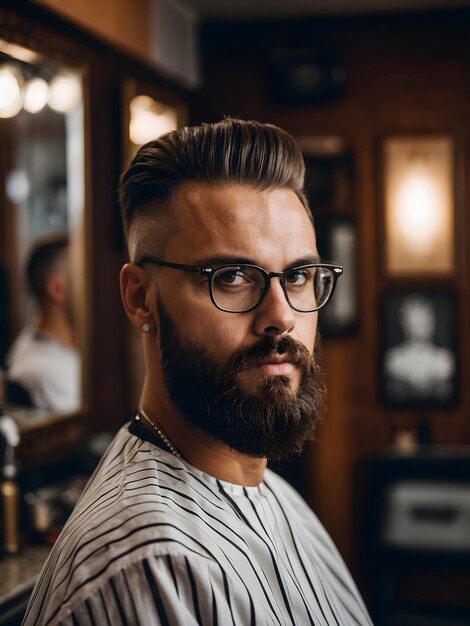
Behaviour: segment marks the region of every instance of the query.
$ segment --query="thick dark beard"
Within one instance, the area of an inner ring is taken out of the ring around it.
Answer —
[[[230,362],[223,367],[217,367],[209,357],[206,349],[189,342],[180,340],[173,322],[159,299],[156,307],[159,312],[161,357],[164,375],[171,400],[181,413],[190,423],[239,452],[255,457],[281,460],[301,453],[305,443],[314,439],[316,427],[324,407],[325,391],[321,369],[318,363],[319,341],[317,336],[313,358],[305,346],[289,337],[278,338],[269,336],[244,349]],[[237,383],[239,374],[268,356],[285,353],[301,370],[301,380],[296,391],[291,390],[289,378],[284,376],[265,376],[254,393],[244,392]]]

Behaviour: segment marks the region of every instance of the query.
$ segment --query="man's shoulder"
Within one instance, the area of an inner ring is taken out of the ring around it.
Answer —
[[[57,541],[46,564],[42,578],[42,589],[54,588],[56,598],[65,604],[99,588],[113,573],[137,567],[148,558],[190,558],[199,561],[207,561],[211,558],[202,532],[198,531],[199,511],[203,498],[207,501],[210,495],[203,492],[203,486],[199,485],[201,497],[198,501],[198,481],[191,482],[181,471],[181,465],[175,457],[132,435],[125,425],[112,441]]]
[[[145,546],[156,554],[177,551],[184,545],[183,534],[197,524],[202,511],[214,508],[217,504],[217,496],[196,476],[191,475],[178,459],[166,451],[136,437],[124,426],[113,440],[81,497],[59,540],[75,553],[74,560],[80,554],[92,559],[107,552],[117,558],[133,550]]]
[[[76,351],[61,345],[30,327],[25,327],[16,338],[11,347],[6,358],[7,367],[12,376],[19,374],[27,374],[31,376],[38,376],[44,378],[52,378],[57,375],[57,371],[61,371],[63,367],[75,366],[79,361],[79,357]],[[53,373],[51,377],[50,373],[51,369]]]
[[[184,494],[189,487],[191,480],[181,463],[173,455],[147,441],[141,439],[130,432],[128,423],[119,430],[103,456],[98,466],[86,487],[73,516],[79,515],[82,509],[86,509],[89,502],[94,502],[92,514],[96,515],[102,510],[118,508],[121,516],[125,515],[134,516],[137,508],[142,507],[147,510],[152,503],[160,503],[162,512],[170,500],[163,498],[167,491]]]
[[[11,366],[17,359],[21,357],[25,350],[29,350],[30,345],[33,341],[34,333],[31,327],[24,327],[16,337],[11,345],[7,354],[6,359],[7,367],[11,367]]]
[[[148,535],[144,540],[129,541],[119,546],[115,542],[88,553],[81,553],[81,546],[74,559],[61,560],[52,552],[33,595],[33,599],[28,610],[28,619],[24,624],[59,624],[77,610],[80,613],[89,601],[94,606],[102,604],[104,596],[119,583],[121,590],[120,600],[125,604],[134,600],[136,591],[130,589],[129,584],[137,584],[140,594],[147,598],[145,587],[150,569],[158,574],[162,570],[179,573],[190,566],[194,571],[201,571],[210,567],[213,560],[202,550],[197,551],[188,546],[168,543],[160,543],[158,535],[150,539]],[[58,544],[57,548],[61,551],[68,547]]]

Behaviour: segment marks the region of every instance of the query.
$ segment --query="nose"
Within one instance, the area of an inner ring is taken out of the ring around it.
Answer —
[[[266,295],[262,302],[255,311],[256,315],[255,326],[256,335],[263,336],[269,335],[274,336],[279,336],[287,334],[293,331],[295,324],[295,313],[287,301],[279,279],[274,277],[270,282],[270,286]]]

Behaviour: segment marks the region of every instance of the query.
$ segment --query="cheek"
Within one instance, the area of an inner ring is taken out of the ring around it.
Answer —
[[[209,316],[203,320],[199,320],[198,334],[201,342],[204,342],[207,347],[209,353],[224,361],[234,356],[249,343],[249,327],[236,319],[236,316],[226,313],[216,311],[215,315]]]
[[[214,360],[223,362],[239,352],[246,345],[249,332],[249,324],[247,320],[242,319],[235,315],[218,311],[210,301],[205,305],[192,306],[184,305],[175,306],[170,313],[173,320],[179,331],[180,337],[200,347],[205,347]]]
[[[299,320],[296,326],[297,330],[297,334],[295,338],[302,342],[313,355],[317,330],[318,318],[318,313],[314,313],[313,316],[315,317],[303,318]]]

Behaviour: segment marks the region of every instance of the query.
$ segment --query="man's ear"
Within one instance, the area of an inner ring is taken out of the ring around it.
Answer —
[[[150,307],[147,305],[148,289],[147,275],[144,269],[131,263],[127,263],[122,267],[120,275],[120,283],[121,295],[124,307],[128,317],[135,327],[142,331],[144,324],[153,324]]]
[[[48,275],[44,285],[44,295],[47,300],[56,304],[62,304],[65,302],[67,295],[67,287],[64,275],[58,271],[54,271]]]

